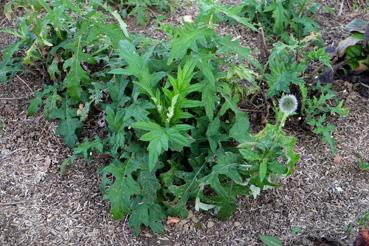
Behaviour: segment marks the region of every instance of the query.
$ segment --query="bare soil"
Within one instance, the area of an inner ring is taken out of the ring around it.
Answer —
[[[113,221],[109,213],[109,205],[104,201],[98,188],[99,182],[97,173],[98,163],[88,165],[81,161],[67,171],[65,177],[58,174],[58,167],[71,151],[54,134],[55,124],[46,121],[41,114],[34,117],[26,117],[27,103],[33,92],[42,86],[42,81],[25,71],[20,77],[6,85],[0,85],[0,126],[0,162],[0,245],[260,245],[259,235],[270,234],[277,236],[284,241],[285,245],[352,245],[357,231],[356,220],[365,211],[369,209],[369,173],[358,170],[358,155],[369,158],[369,100],[361,97],[344,81],[335,81],[339,95],[345,99],[346,105],[350,110],[350,115],[345,118],[335,119],[338,128],[335,134],[338,145],[338,152],[336,158],[331,156],[327,147],[320,142],[318,138],[306,132],[297,132],[299,141],[297,149],[301,156],[297,171],[291,177],[284,181],[284,185],[279,189],[267,191],[256,200],[240,198],[239,208],[234,216],[228,221],[219,221],[208,214],[193,212],[189,218],[167,228],[164,235],[154,235],[149,232],[144,232],[142,237],[136,238],[128,228],[126,221]],[[335,42],[345,35],[342,26],[354,17],[363,16],[367,19],[367,14],[344,5],[342,14],[338,17],[341,7],[336,1],[322,1],[323,5],[331,6],[336,14],[321,14],[319,18],[323,28],[322,34],[327,43]],[[196,12],[193,7],[183,6],[168,19],[172,21],[180,21],[180,17]],[[227,31],[235,36],[239,35],[246,44],[254,40],[253,36],[241,37],[247,33],[237,27],[232,27]],[[14,40],[1,33],[0,40],[0,49]],[[1,15],[0,20],[1,26],[11,25]],[[133,27],[137,31],[146,32],[143,27]],[[147,28],[155,33],[155,27]],[[293,230],[301,231],[297,236]]]

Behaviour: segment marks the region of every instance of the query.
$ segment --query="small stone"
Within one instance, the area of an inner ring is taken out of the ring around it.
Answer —
[[[188,213],[187,219],[191,219],[193,217],[193,213],[194,212],[190,211]]]
[[[199,219],[197,217],[193,216],[192,215],[191,219],[194,223],[198,223],[199,221]]]
[[[187,232],[188,231],[190,230],[190,225],[189,224],[185,224],[183,227],[183,231]]]
[[[341,187],[337,186],[335,188],[338,193],[339,191],[339,193],[343,192],[343,189]]]
[[[182,17],[183,21],[183,22],[192,23],[193,23],[193,17],[189,15],[184,16]]]
[[[241,225],[241,223],[237,221],[235,222],[234,223],[235,228],[236,227],[240,227]]]
[[[207,228],[211,228],[216,224],[212,221],[209,221],[207,224]]]
[[[178,226],[182,227],[183,226],[188,223],[188,220],[186,219],[181,220],[178,224]]]

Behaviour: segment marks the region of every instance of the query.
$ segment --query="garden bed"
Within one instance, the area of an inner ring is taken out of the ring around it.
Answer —
[[[3,127],[0,131],[0,241],[1,245],[83,245],[87,244],[120,245],[259,245],[259,235],[275,235],[288,245],[351,245],[357,234],[356,220],[369,208],[369,191],[368,172],[361,172],[358,167],[358,156],[369,157],[369,101],[353,90],[351,84],[344,81],[335,81],[335,88],[351,112],[346,118],[335,119],[338,128],[334,135],[337,140],[337,154],[333,158],[328,149],[317,137],[300,130],[295,130],[294,134],[298,137],[297,151],[301,156],[297,169],[288,179],[284,180],[281,188],[265,192],[255,200],[244,198],[239,199],[237,213],[229,220],[224,222],[203,213],[191,212],[189,218],[181,220],[174,225],[166,225],[164,235],[157,235],[147,230],[142,233],[141,237],[135,237],[127,225],[127,220],[113,221],[109,212],[109,204],[103,201],[99,186],[99,177],[95,170],[102,164],[96,161],[87,165],[82,161],[67,170],[65,176],[59,175],[58,166],[71,153],[59,137],[54,136],[55,123],[46,122],[41,113],[32,118],[26,115],[28,100],[41,85],[39,78],[31,74],[22,74],[9,84],[0,86],[0,119]],[[332,7],[336,12],[319,17],[323,37],[328,44],[335,42],[345,35],[342,27],[355,17],[369,18],[365,13],[344,7],[340,16],[337,15],[341,8],[334,3],[322,3]],[[175,21],[190,12],[180,9],[169,19]],[[0,39],[0,49],[12,40],[3,34]],[[1,16],[0,23],[4,26],[10,24]],[[239,30],[230,30],[233,35]],[[131,29],[140,30],[142,26]]]

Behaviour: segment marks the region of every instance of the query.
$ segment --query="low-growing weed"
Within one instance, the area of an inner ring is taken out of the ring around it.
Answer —
[[[310,34],[310,33],[319,31],[319,25],[313,20],[312,16],[319,8],[319,4],[306,0],[283,0],[260,1],[254,0],[245,0],[239,4],[230,6],[221,4],[214,0],[201,0],[202,8],[212,22],[216,19],[224,21],[227,18],[240,23],[255,31],[259,28],[263,28],[267,34],[273,34],[279,37],[284,41],[288,41],[291,33],[299,39]]]
[[[360,229],[368,229],[369,227],[369,211],[364,212],[361,216],[360,214],[360,216],[357,220],[357,225],[358,225]]]
[[[316,63],[322,64],[323,67],[331,68],[330,58],[323,48],[319,48],[314,50],[307,50],[306,47],[311,42],[299,41],[295,39],[291,39],[288,44],[279,42],[273,48],[266,64],[260,72],[258,77],[259,83],[267,85],[265,98],[271,98],[278,97],[284,94],[295,93],[299,96],[300,105],[298,110],[299,116],[303,118],[305,123],[309,125],[314,133],[320,136],[324,142],[328,144],[332,153],[336,152],[336,144],[332,134],[335,130],[335,126],[326,122],[329,115],[347,116],[348,111],[343,105],[343,101],[339,100],[335,92],[331,89],[331,85],[322,85],[317,81],[306,82],[305,76],[309,71],[311,64]]]
[[[305,122],[311,127],[313,132],[321,137],[324,142],[329,145],[332,154],[336,153],[336,142],[332,135],[336,128],[335,126],[327,122],[327,117],[331,115],[332,116],[338,115],[343,117],[348,115],[348,109],[344,108],[343,101],[339,101],[335,93],[331,88],[331,85],[325,85],[323,86],[318,83],[312,87],[311,92],[314,95],[309,97],[307,88],[302,84],[300,85],[301,97],[301,111],[304,116]]]
[[[173,0],[120,0],[118,1],[108,1],[119,9],[122,17],[131,16],[135,17],[139,25],[145,25],[152,14],[155,14],[152,9],[159,10],[157,11],[163,12],[171,10],[175,3]]]
[[[282,246],[283,244],[283,242],[278,238],[274,236],[268,235],[264,235],[260,236],[260,238],[261,242],[262,240],[263,245],[268,246]]]
[[[56,120],[58,125],[55,131],[74,152],[61,166],[61,172],[79,156],[88,161],[103,157],[108,164],[99,170],[102,181],[100,187],[105,199],[110,202],[113,218],[120,219],[129,214],[129,225],[138,235],[143,225],[155,232],[163,232],[163,221],[166,216],[186,217],[192,200],[196,210],[206,210],[224,219],[232,215],[236,208],[237,196],[244,195],[256,198],[263,190],[278,186],[279,181],[292,173],[299,158],[295,151],[296,138],[287,135],[283,128],[288,117],[300,114],[311,120],[320,118],[319,125],[314,123],[314,130],[324,126],[325,113],[343,113],[342,104],[328,108],[323,104],[335,97],[322,87],[315,87],[322,94],[310,101],[310,96],[315,94],[304,83],[304,75],[311,61],[317,61],[329,65],[324,53],[319,50],[305,52],[305,46],[293,40],[288,44],[277,43],[266,65],[259,64],[250,54],[249,49],[227,36],[219,36],[210,20],[219,14],[241,21],[245,21],[232,12],[222,10],[211,4],[207,15],[202,14],[193,22],[177,26],[163,25],[169,40],[156,40],[127,33],[127,27],[120,14],[104,2],[95,0],[86,5],[81,1],[57,0],[51,2],[14,0],[7,4],[6,13],[9,18],[13,9],[22,8],[24,12],[16,31],[8,29],[2,31],[15,34],[20,40],[3,51],[1,79],[6,81],[21,68],[31,68],[40,63],[46,68],[49,78],[43,89],[35,93],[35,97],[30,103],[27,114],[32,115],[42,110],[47,120]],[[267,103],[274,104],[276,119],[273,123],[269,123],[259,132],[251,132],[248,114],[238,107],[242,97],[262,94]],[[301,88],[303,109],[299,111],[297,97],[285,94],[296,93],[295,88]]]

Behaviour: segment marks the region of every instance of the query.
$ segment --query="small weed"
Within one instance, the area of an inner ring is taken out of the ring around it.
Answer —
[[[260,235],[260,240],[262,241],[265,246],[281,246],[283,245],[282,241],[278,238],[274,236],[268,235],[262,235],[261,237]]]
[[[291,230],[292,234],[296,235],[300,235],[303,231],[304,230],[300,227],[291,227]]]
[[[357,223],[360,229],[369,229],[369,211],[364,212],[359,218],[358,217]]]
[[[61,164],[61,173],[79,156],[88,161],[103,155],[108,164],[99,170],[104,198],[110,202],[113,219],[120,219],[128,215],[128,224],[138,236],[143,225],[158,233],[164,231],[163,222],[167,216],[187,217],[190,204],[195,203],[195,209],[208,211],[223,219],[230,217],[235,210],[240,195],[257,197],[263,190],[279,186],[281,180],[293,172],[299,157],[295,151],[296,138],[287,134],[283,129],[288,117],[301,116],[312,126],[314,132],[323,136],[323,140],[333,147],[331,138],[333,127],[325,122],[327,115],[345,115],[346,111],[329,87],[317,85],[311,86],[304,80],[312,61],[329,68],[330,61],[323,49],[311,49],[313,35],[301,40],[290,37],[286,43],[277,42],[265,66],[250,55],[250,50],[228,36],[221,36],[214,29],[217,19],[237,21],[254,30],[256,25],[265,23],[269,31],[285,37],[288,30],[293,30],[298,38],[310,33],[316,27],[309,17],[312,6],[306,1],[271,1],[264,6],[257,2],[257,16],[251,19],[247,1],[238,8],[222,8],[212,0],[201,1],[199,18],[178,26],[160,25],[167,35],[167,40],[157,40],[129,33],[121,14],[115,8],[102,1],[96,0],[90,2],[65,0],[45,1],[11,0],[5,6],[5,14],[9,19],[15,9],[23,9],[17,29],[1,29],[18,37],[18,41],[5,49],[0,64],[0,81],[6,81],[26,66],[32,69],[37,64],[44,64],[50,79],[29,103],[28,114],[32,115],[41,110],[46,118],[58,122],[56,132],[73,151],[73,155]],[[241,100],[248,97],[261,97],[274,117],[263,129],[255,133],[250,130],[249,115],[238,107]],[[138,22],[144,24],[151,6],[166,9],[166,1],[153,0],[137,1],[119,1],[129,15],[137,15]],[[282,245],[280,239],[262,235],[261,240],[268,245]],[[300,100],[291,94],[302,95]],[[84,133],[88,130],[93,136]]]

